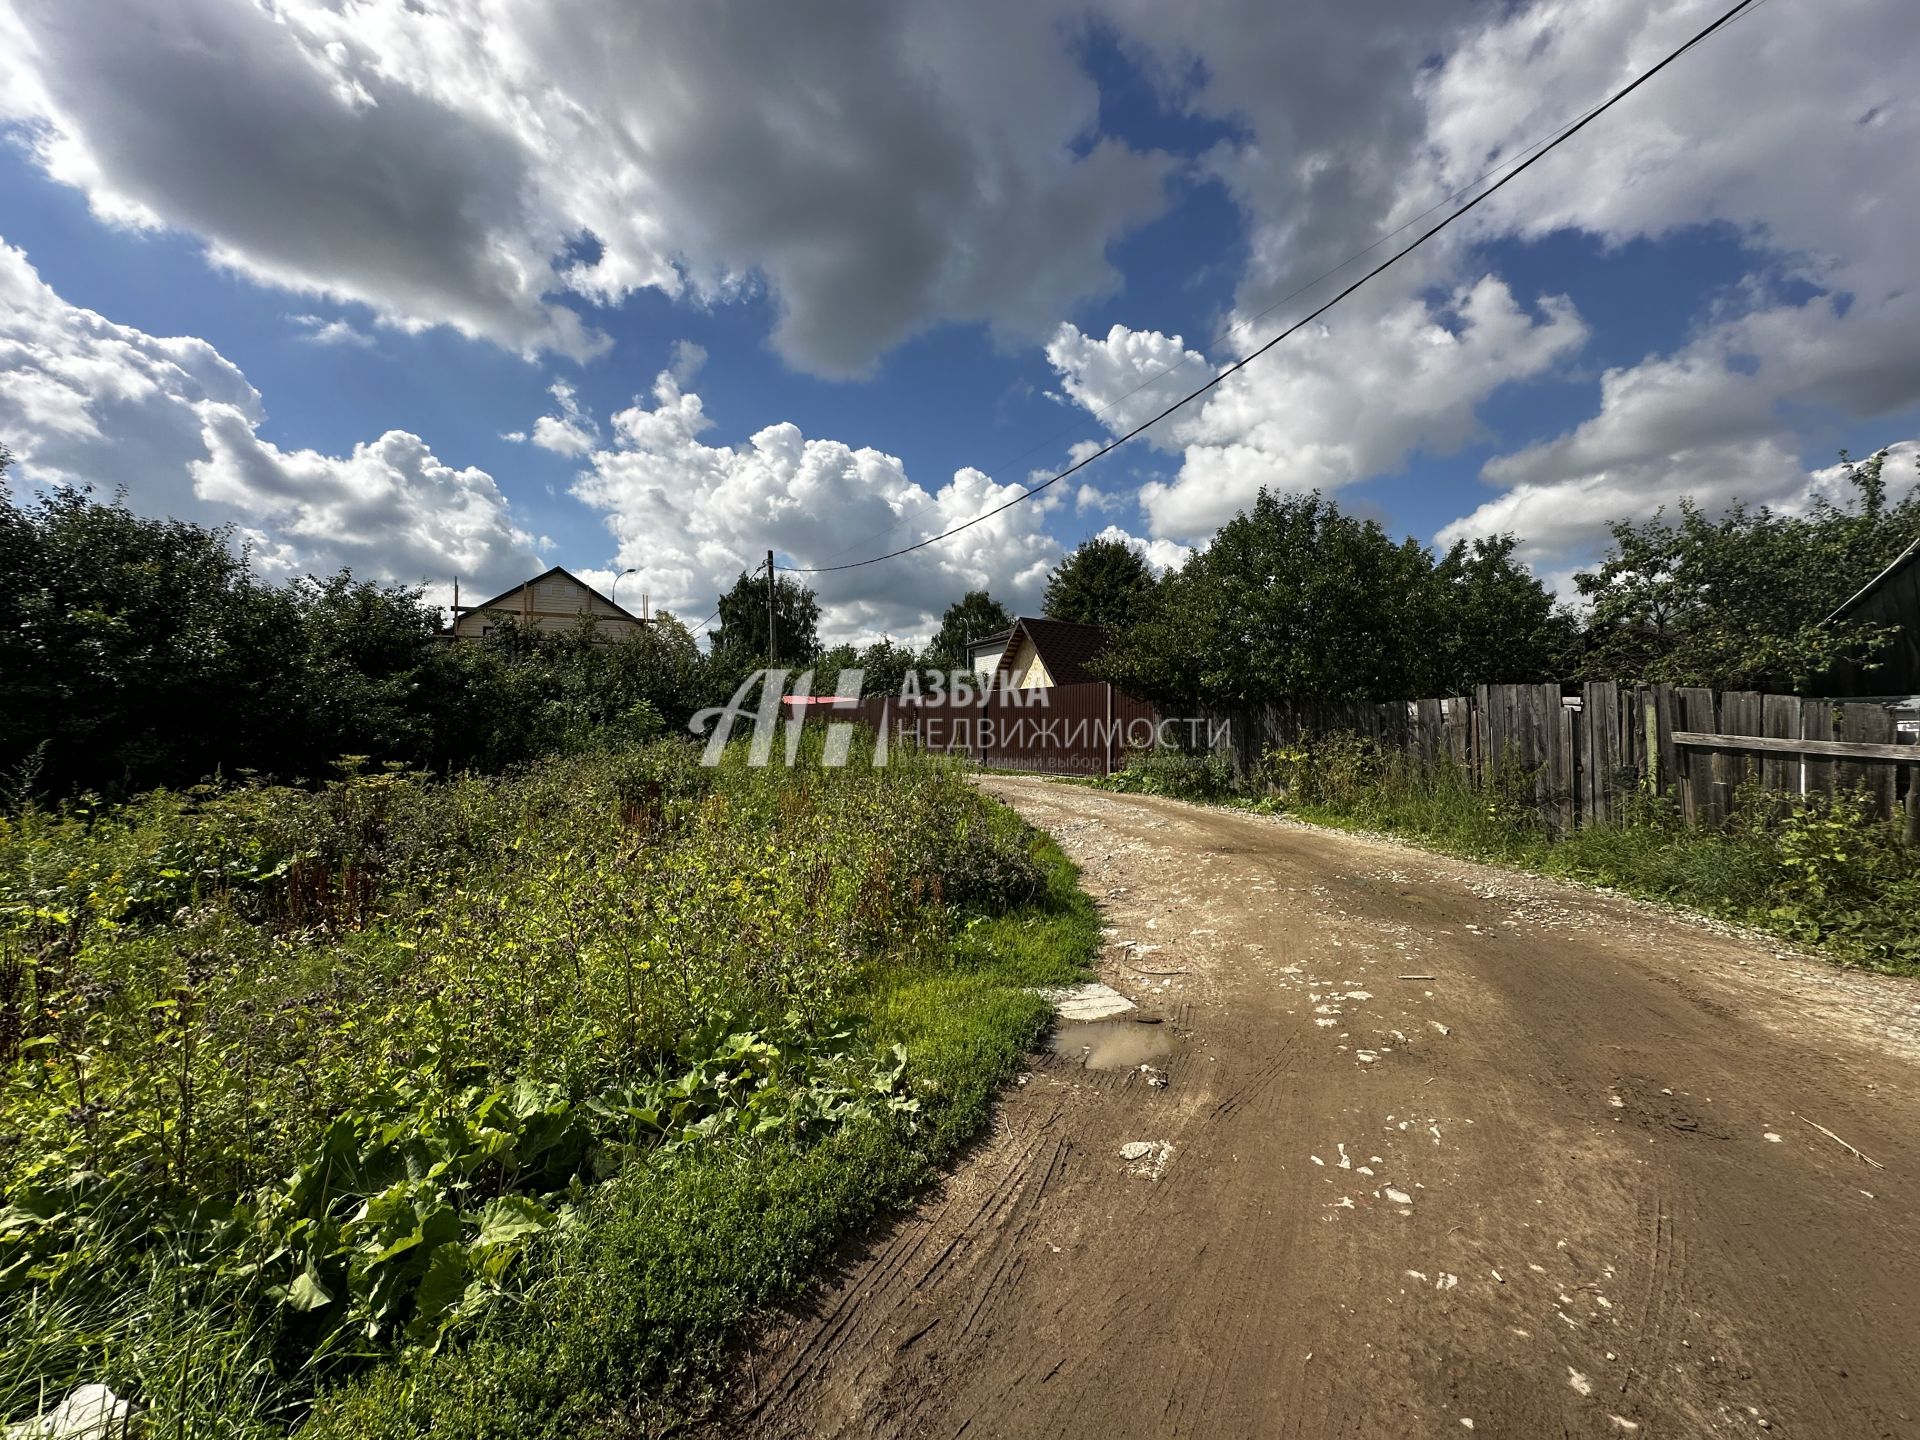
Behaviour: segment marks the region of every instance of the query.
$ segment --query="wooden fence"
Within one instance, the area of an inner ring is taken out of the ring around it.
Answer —
[[[986,767],[1058,774],[1105,775],[1122,766],[1129,751],[1150,749],[1162,741],[1159,718],[1152,706],[1097,682],[1024,690],[999,688],[911,699],[872,698],[849,707],[846,714],[896,739],[904,738],[924,748],[964,756]]]
[[[1635,791],[1672,795],[1689,824],[1722,823],[1747,788],[1793,796],[1862,791],[1883,818],[1905,810],[1909,838],[1920,842],[1920,747],[1883,702],[1820,700],[1752,692],[1591,682],[1481,686],[1470,696],[1383,703],[1287,702],[1235,713],[1223,746],[1243,774],[1272,748],[1311,735],[1353,731],[1427,766],[1449,760],[1480,786],[1502,766],[1524,777],[1535,804],[1551,825],[1562,830],[1619,819]]]

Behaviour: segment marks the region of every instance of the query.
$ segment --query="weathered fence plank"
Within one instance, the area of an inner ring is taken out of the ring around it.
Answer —
[[[1839,706],[1839,737],[1848,742],[1877,743],[1883,738],[1874,722],[1885,717],[1885,711],[1880,706],[1859,702],[1848,702]],[[1871,788],[1870,767],[1858,760],[1842,760],[1835,766],[1835,783],[1837,791],[1846,792]]]
[[[1763,700],[1763,735],[1768,738],[1797,742],[1801,739],[1801,702],[1796,696],[1766,695]],[[1801,758],[1785,752],[1766,753],[1762,767],[1762,783],[1768,792],[1798,795],[1801,784]]]
[[[1871,704],[1847,704],[1843,710],[1847,741],[1891,748],[1896,732],[1892,717],[1883,706]],[[1889,764],[1867,763],[1859,767],[1860,777],[1858,784],[1869,796],[1876,814],[1889,819],[1894,814],[1895,778],[1894,767]]]
[[[1802,736],[1808,742],[1827,742],[1834,738],[1834,706],[1825,700],[1807,700],[1802,705]],[[1802,793],[1811,796],[1830,796],[1833,792],[1834,766],[1831,761],[1809,757],[1802,766]]]
[[[1730,691],[1722,694],[1720,701],[1722,730],[1729,734],[1744,736],[1760,736],[1764,734],[1764,714],[1763,697],[1756,691]],[[1739,751],[1727,751],[1718,753],[1719,771],[1717,779],[1724,787],[1726,813],[1731,814],[1738,802],[1742,789],[1758,781],[1760,765],[1758,759]]]
[[[1764,755],[1781,754],[1849,758],[1859,763],[1887,761],[1906,763],[1920,762],[1920,746],[1904,744],[1856,743],[1843,740],[1805,738],[1794,740],[1729,733],[1676,731],[1674,739],[1683,748],[1752,752]],[[1810,706],[1806,713],[1809,721],[1814,713]]]
[[[1920,746],[1898,743],[1892,715],[1879,703],[1847,702],[1837,716],[1832,702],[1754,692],[1657,685],[1629,687],[1599,681],[1583,683],[1576,699],[1556,684],[1480,685],[1473,695],[1390,702],[1281,702],[1248,709],[1236,717],[1231,748],[1250,762],[1272,746],[1342,731],[1361,735],[1413,767],[1457,766],[1475,788],[1513,784],[1554,832],[1625,821],[1633,792],[1671,797],[1688,825],[1723,825],[1743,795],[1831,795],[1837,783],[1865,790],[1880,815],[1895,816],[1905,803],[1911,773],[1920,785]]]
[[[1677,782],[1678,751],[1673,740],[1676,724],[1676,709],[1673,686],[1665,684],[1657,684],[1650,688],[1658,735],[1659,785],[1670,793]]]
[[[1584,808],[1588,824],[1607,824],[1613,819],[1612,791],[1615,774],[1621,766],[1619,698],[1618,687],[1614,682],[1590,682],[1583,687],[1582,703],[1585,750]]]
[[[1713,773],[1710,755],[1683,749],[1679,753],[1678,767],[1682,818],[1687,825],[1719,823],[1713,811],[1710,781]],[[1694,687],[1683,687],[1675,691],[1678,713],[1676,729],[1712,733],[1719,731],[1714,693],[1710,690]]]

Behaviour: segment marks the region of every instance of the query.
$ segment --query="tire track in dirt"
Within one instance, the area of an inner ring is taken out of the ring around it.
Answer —
[[[1912,1222],[1920,1158],[1920,989],[1776,955],[1774,947],[1599,893],[1277,821],[1040,781],[987,780],[985,786],[1060,838],[1102,906],[1113,944],[1101,977],[1165,1019],[1177,1043],[1162,1088],[1046,1055],[1005,1099],[997,1129],[920,1208],[855,1253],[809,1308],[770,1324],[716,1433],[762,1436],[1461,1436],[1657,1437],[1753,1433],[1816,1440],[1920,1436],[1920,1232]],[[1157,1180],[1131,1173],[1119,1150],[1132,1140],[1169,1141],[1173,1154]],[[1872,1171],[1801,1119],[1814,1117],[1884,1164]]]

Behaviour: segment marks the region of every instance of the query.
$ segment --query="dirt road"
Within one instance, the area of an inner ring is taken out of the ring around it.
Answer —
[[[997,1131],[921,1209],[880,1236],[755,1355],[729,1431],[762,1436],[958,1437],[1549,1436],[1665,1437],[1746,1433],[1823,1440],[1920,1435],[1920,985],[1839,972],[1630,902],[1397,847],[1267,820],[1040,781],[988,780],[985,785],[1056,836],[1079,863],[1111,926],[1102,978],[1163,1019],[1172,1054],[1140,1068],[1098,1070],[1046,1055],[1005,1105]]]

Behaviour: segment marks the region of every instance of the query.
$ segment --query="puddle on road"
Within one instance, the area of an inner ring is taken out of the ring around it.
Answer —
[[[1172,1053],[1174,1038],[1168,1025],[1127,1019],[1060,1024],[1049,1037],[1048,1046],[1053,1053],[1069,1059],[1081,1061],[1088,1069],[1126,1069],[1161,1059]]]

